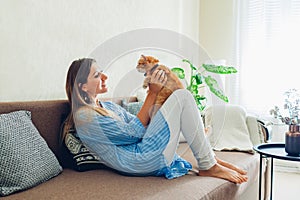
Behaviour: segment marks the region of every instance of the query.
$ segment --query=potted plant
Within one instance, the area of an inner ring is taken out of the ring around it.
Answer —
[[[188,83],[187,88],[193,95],[200,111],[203,111],[205,108],[206,104],[205,104],[207,99],[204,95],[199,93],[199,89],[203,87],[207,86],[212,93],[225,102],[228,102],[228,97],[224,94],[217,81],[212,76],[208,75],[206,75],[206,72],[209,72],[219,74],[230,74],[235,73],[238,71],[234,68],[235,67],[210,64],[202,64],[202,66],[198,68],[195,67],[189,60],[185,59],[182,60],[182,61],[189,64],[191,72],[191,74],[190,79]],[[185,79],[185,73],[184,69],[179,67],[177,67],[170,69],[181,79]]]
[[[288,154],[296,156],[299,156],[300,152],[300,121],[299,117],[300,105],[300,96],[299,92],[295,89],[290,89],[284,93],[285,101],[284,105],[284,109],[288,111],[286,116],[282,115],[278,106],[274,106],[276,107],[270,111],[271,116],[272,115],[276,118],[281,120],[281,121],[289,126],[289,130],[286,132],[285,137],[285,150]]]

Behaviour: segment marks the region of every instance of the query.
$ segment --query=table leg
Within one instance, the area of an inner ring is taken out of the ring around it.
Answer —
[[[271,184],[270,188],[271,186],[270,191],[270,200],[272,200],[273,186],[273,157],[271,157],[271,183],[269,184]]]
[[[259,200],[261,200],[261,189],[262,175],[262,154],[260,154],[260,164],[259,179]]]

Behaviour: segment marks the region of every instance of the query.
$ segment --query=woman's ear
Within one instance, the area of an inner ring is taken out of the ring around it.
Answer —
[[[82,91],[87,92],[87,88],[86,84],[79,83],[78,86]]]

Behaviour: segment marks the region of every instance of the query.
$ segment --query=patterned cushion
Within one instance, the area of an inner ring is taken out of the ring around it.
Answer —
[[[31,120],[31,113],[28,111],[17,111],[6,114],[1,114],[0,117],[0,190],[0,196],[5,196],[15,192],[27,189],[46,181],[57,175],[63,170],[55,156],[48,146],[44,139],[40,135],[38,131],[33,124]]]
[[[65,125],[65,123],[61,131],[66,131],[65,137],[64,142],[64,144],[73,160],[72,167],[74,169],[81,172],[91,170],[107,168],[100,162],[100,158],[96,154],[89,151],[81,141],[77,135],[76,131],[73,126],[67,130],[66,130]]]
[[[137,114],[141,108],[143,104],[143,102],[127,102],[127,100],[122,100],[122,102],[121,106],[126,110],[132,114],[134,115],[138,115]]]

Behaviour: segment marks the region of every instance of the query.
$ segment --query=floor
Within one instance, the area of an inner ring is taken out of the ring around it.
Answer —
[[[299,194],[300,182],[300,173],[288,173],[284,172],[274,171],[273,180],[273,200],[299,200],[300,198]]]

